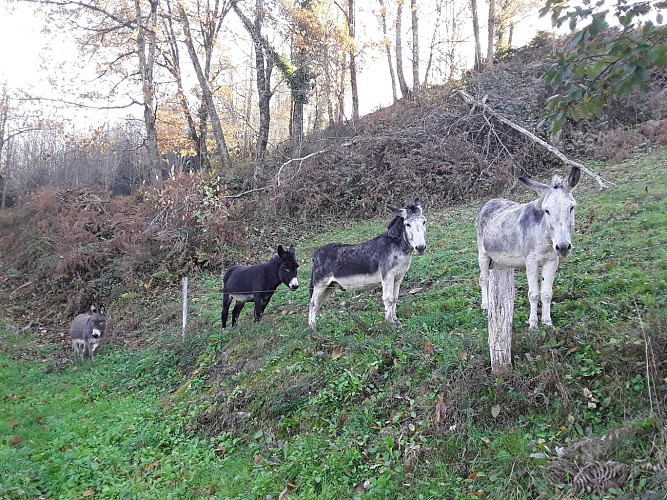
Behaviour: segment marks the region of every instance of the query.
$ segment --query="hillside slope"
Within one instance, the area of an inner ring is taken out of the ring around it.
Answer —
[[[305,160],[288,162],[278,152],[266,166],[265,189],[249,190],[247,172],[241,167],[220,175],[201,172],[166,180],[163,190],[143,189],[127,197],[113,197],[93,187],[59,191],[44,189],[23,197],[16,208],[0,212],[0,266],[8,271],[0,276],[0,298],[6,304],[5,315],[19,324],[39,325],[49,333],[94,302],[123,305],[123,298],[143,296],[147,290],[157,295],[168,293],[183,277],[222,271],[233,263],[256,263],[277,245],[276,240],[297,240],[305,233],[340,227],[341,223],[366,220],[384,214],[387,207],[420,196],[431,209],[439,209],[509,191],[519,175],[540,176],[562,166],[553,155],[485,112],[464,102],[456,91],[461,88],[505,117],[551,141],[576,159],[613,158],[618,161],[653,144],[667,144],[667,108],[660,104],[665,91],[658,76],[650,91],[612,103],[605,114],[595,119],[566,123],[559,137],[549,137],[546,126],[539,126],[549,93],[541,78],[553,59],[553,49],[566,41],[541,34],[528,46],[511,53],[488,71],[467,74],[463,80],[432,86],[359,120],[312,133],[304,147]],[[137,329],[139,318],[123,325],[127,329]]]
[[[482,200],[451,208],[424,207],[429,222],[427,254],[414,260],[403,287],[397,311],[404,327],[392,330],[383,323],[379,293],[336,293],[325,305],[317,334],[306,329],[307,289],[279,289],[260,324],[253,324],[249,310],[243,312],[238,329],[219,330],[220,280],[218,272],[195,275],[191,282],[191,333],[183,342],[176,327],[181,307],[176,295],[153,287],[122,296],[112,304],[112,339],[96,362],[80,366],[56,363],[62,354],[4,328],[0,390],[7,409],[0,442],[1,496],[118,496],[264,498],[286,490],[293,498],[349,498],[358,493],[374,498],[554,498],[596,494],[603,498],[663,497],[667,492],[667,433],[664,422],[667,397],[667,150],[658,148],[619,164],[595,164],[595,168],[616,187],[602,192],[586,177],[577,191],[577,226],[574,255],[562,263],[554,287],[553,328],[528,333],[525,277],[518,272],[512,374],[501,380],[490,376],[485,316],[480,310],[473,220]],[[361,241],[382,231],[389,217],[383,216],[358,224],[344,222],[328,230],[273,235],[274,244],[296,243],[301,283],[307,280],[312,252],[327,241]],[[517,187],[511,197],[528,201],[532,195]],[[273,250],[255,251],[258,259],[268,258]],[[79,422],[105,422],[93,430]],[[127,325],[143,317],[138,332]],[[15,361],[26,357],[39,358],[47,362]]]

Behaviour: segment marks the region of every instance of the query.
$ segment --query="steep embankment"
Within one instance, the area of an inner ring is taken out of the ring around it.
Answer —
[[[305,329],[307,289],[290,292],[281,287],[257,326],[245,310],[237,329],[219,330],[219,276],[203,274],[191,280],[191,335],[184,341],[166,327],[165,311],[179,311],[171,296],[149,290],[114,302],[115,311],[140,311],[153,328],[162,323],[163,335],[151,339],[152,348],[124,349],[118,345],[127,332],[112,329],[112,342],[96,362],[77,367],[17,361],[3,354],[0,393],[6,408],[0,448],[0,496],[169,496],[237,498],[276,496],[285,489],[296,498],[348,498],[362,491],[374,498],[540,498],[594,492],[611,496],[665,495],[667,435],[664,424],[667,396],[667,173],[664,149],[656,149],[618,165],[598,164],[593,167],[617,186],[602,192],[586,177],[578,190],[577,227],[574,255],[562,263],[555,282],[553,316],[557,328],[528,333],[525,278],[518,272],[512,374],[501,380],[490,376],[484,316],[480,310],[473,220],[481,201],[447,209],[424,208],[429,221],[427,255],[415,259],[404,284],[397,312],[404,326],[396,331],[383,325],[379,293],[337,293],[325,304],[317,334]],[[313,250],[328,241],[357,241],[376,235],[387,223],[384,217],[357,224],[343,224],[327,232],[303,232],[294,236],[302,281],[306,280]],[[30,345],[26,336],[5,330],[0,335],[11,353],[17,340]],[[532,197],[518,187],[510,196],[526,200]]]

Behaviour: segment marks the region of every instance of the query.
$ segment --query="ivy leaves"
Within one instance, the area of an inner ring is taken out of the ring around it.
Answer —
[[[545,81],[555,93],[549,98],[545,120],[551,121],[552,132],[558,132],[567,118],[578,120],[601,114],[610,100],[627,96],[636,88],[647,90],[652,68],[667,68],[667,28],[664,24],[663,10],[667,9],[667,1],[599,0],[584,0],[580,5],[572,6],[570,0],[547,0],[545,7],[541,11],[541,15],[551,15],[553,25],[559,27],[566,23],[573,33],[568,51],[561,54],[545,75]],[[612,19],[614,27],[609,26]]]

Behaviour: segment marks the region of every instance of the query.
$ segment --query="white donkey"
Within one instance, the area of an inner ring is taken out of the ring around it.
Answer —
[[[477,217],[476,224],[482,298],[482,309],[488,309],[488,280],[490,267],[526,269],[530,306],[529,329],[536,329],[538,324],[538,299],[542,302],[542,323],[551,327],[551,306],[553,281],[559,262],[559,258],[568,256],[571,251],[574,228],[574,210],[576,203],[571,193],[580,180],[580,169],[574,166],[566,180],[554,175],[550,186],[519,176],[520,182],[540,195],[538,199],[526,204],[521,204],[503,199],[492,199],[484,205]],[[539,278],[540,268],[542,275],[541,288]]]

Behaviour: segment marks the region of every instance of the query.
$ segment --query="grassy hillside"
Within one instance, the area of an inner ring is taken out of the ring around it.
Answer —
[[[95,363],[69,364],[61,347],[7,325],[0,328],[0,400],[0,498],[264,498],[286,492],[293,498],[349,498],[356,494],[373,498],[544,498],[584,496],[590,498],[663,498],[667,491],[667,434],[664,423],[667,389],[667,151],[663,147],[616,165],[593,165],[615,188],[600,193],[592,180],[585,177],[577,191],[577,231],[573,256],[562,264],[554,284],[553,329],[527,330],[528,306],[525,275],[517,272],[517,297],[513,338],[514,371],[502,380],[490,376],[485,317],[480,309],[473,219],[482,201],[443,211],[426,210],[429,247],[425,256],[414,259],[403,286],[397,313],[404,326],[398,330],[384,326],[380,293],[337,293],[324,304],[316,334],[305,327],[310,259],[315,248],[328,241],[360,241],[382,232],[389,217],[330,228],[330,233],[277,234],[275,244],[296,243],[302,287],[294,293],[282,286],[268,307],[262,324],[253,325],[250,307],[243,311],[238,328],[220,331],[219,275],[196,277],[191,284],[193,329],[184,343],[175,328],[180,308],[175,294],[150,289],[121,296],[109,311],[136,311],[137,318],[112,317],[112,340]],[[139,337],[124,327],[146,317]],[[512,196],[528,201],[532,195],[517,187]]]

